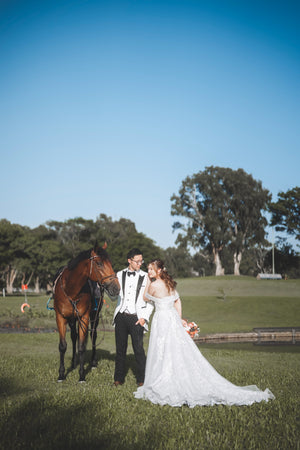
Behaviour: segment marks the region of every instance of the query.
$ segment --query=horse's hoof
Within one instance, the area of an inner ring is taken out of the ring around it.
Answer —
[[[59,383],[63,382],[65,378],[58,378],[57,382]]]
[[[79,380],[80,385],[81,384],[86,382],[85,378],[84,380]]]

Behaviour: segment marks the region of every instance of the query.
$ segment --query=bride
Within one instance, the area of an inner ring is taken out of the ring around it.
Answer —
[[[162,405],[181,406],[185,404],[189,406],[222,404],[227,405],[251,405],[252,403],[275,398],[270,390],[260,391],[256,385],[242,387],[234,385],[219,374],[210,364],[201,353],[192,339],[185,330],[181,318],[181,301],[175,288],[177,284],[168,273],[161,259],[155,259],[148,266],[148,273],[149,277],[144,296],[144,301],[152,301],[155,305],[155,313],[153,317],[147,357],[145,380],[144,385],[138,388],[134,395],[138,399],[147,399],[153,403]]]

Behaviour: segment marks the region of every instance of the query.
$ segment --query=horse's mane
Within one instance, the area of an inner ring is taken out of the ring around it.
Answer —
[[[67,266],[69,270],[71,270],[75,269],[78,264],[82,261],[90,258],[91,254],[91,253],[93,249],[88,249],[90,250],[83,251],[71,260],[69,262]],[[95,248],[94,250],[101,259],[103,261],[109,261],[109,258],[107,253],[102,247],[98,247],[95,251]]]

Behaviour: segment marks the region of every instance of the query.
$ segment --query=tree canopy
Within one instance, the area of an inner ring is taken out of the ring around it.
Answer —
[[[228,168],[210,166],[183,181],[178,195],[173,195],[171,199],[172,205],[170,214],[186,219],[182,222],[178,221],[174,223],[173,228],[183,231],[178,234],[176,242],[191,246],[195,249],[209,251],[212,255],[216,270],[216,275],[222,275],[224,271],[221,260],[221,253],[224,248],[230,246],[233,252],[234,262],[234,273],[238,275],[243,252],[247,246],[265,242],[265,228],[267,221],[263,214],[271,197],[268,190],[262,188],[261,182],[254,179],[242,169],[235,170]]]
[[[137,231],[135,225],[131,220],[124,218],[115,221],[105,214],[99,214],[95,221],[77,217],[62,222],[51,221],[32,229],[28,227],[11,223],[5,219],[0,219],[0,280],[1,288],[6,287],[7,292],[12,292],[15,285],[28,284],[38,292],[42,289],[50,289],[53,278],[57,270],[82,251],[93,247],[97,241],[100,246],[107,242],[109,255],[115,272],[127,266],[127,252],[134,247],[140,248],[146,263],[142,268],[146,270],[148,261],[158,257],[163,259],[169,272],[173,277],[183,277],[195,275],[204,275],[229,273],[242,274],[254,275],[259,271],[269,271],[269,244],[264,237],[267,223],[264,213],[267,209],[272,214],[271,225],[275,226],[277,231],[284,231],[300,240],[300,188],[296,187],[286,192],[279,192],[277,202],[272,203],[269,191],[263,188],[261,183],[241,169],[236,170],[212,166],[183,180],[179,193],[171,197],[171,214],[179,219],[173,223],[173,228],[179,231],[176,243],[178,247],[170,247],[165,250],[156,245],[152,239]],[[278,260],[277,267],[289,276],[295,277],[299,275],[299,257],[287,243],[275,250]]]
[[[130,220],[122,218],[118,221],[114,221],[104,214],[100,214],[95,221],[80,218],[69,219],[63,222],[50,221],[45,225],[32,229],[11,223],[5,219],[0,220],[0,270],[2,285],[6,286],[7,292],[12,292],[14,283],[23,284],[32,284],[37,292],[42,288],[49,289],[57,270],[82,251],[93,247],[97,241],[101,246],[107,241],[109,253],[115,272],[128,265],[126,255],[131,248],[136,247],[140,248],[146,262],[157,257],[164,258],[164,251],[154,243],[154,241],[136,230],[135,224]],[[146,270],[146,265],[142,268]]]
[[[269,210],[272,214],[271,221],[271,225],[275,227],[276,231],[285,232],[291,235],[295,236],[296,240],[300,240],[300,187],[295,187],[285,192],[279,192],[277,202],[270,203]]]

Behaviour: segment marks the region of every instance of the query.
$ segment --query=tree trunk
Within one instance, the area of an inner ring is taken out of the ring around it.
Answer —
[[[39,293],[40,293],[40,287],[39,280],[39,276],[36,276],[35,281],[35,287],[34,292]]]
[[[26,284],[29,285],[33,276],[34,272],[35,271],[32,271],[28,280]]]
[[[257,248],[256,251],[257,257],[256,264],[260,272],[263,273],[265,272],[265,266],[264,268],[265,261],[265,257],[267,253],[268,250],[267,249]]]
[[[219,251],[218,249],[213,248],[214,262],[216,270],[215,273],[216,276],[223,276],[224,274],[224,269],[221,262]]]
[[[14,282],[18,272],[17,269],[13,268],[14,267],[9,266],[7,271],[6,274],[6,290],[8,294],[12,294],[13,292],[13,284]]]
[[[240,252],[236,251],[235,253],[234,251],[234,275],[236,276],[240,276],[240,266],[242,258],[242,252]]]

